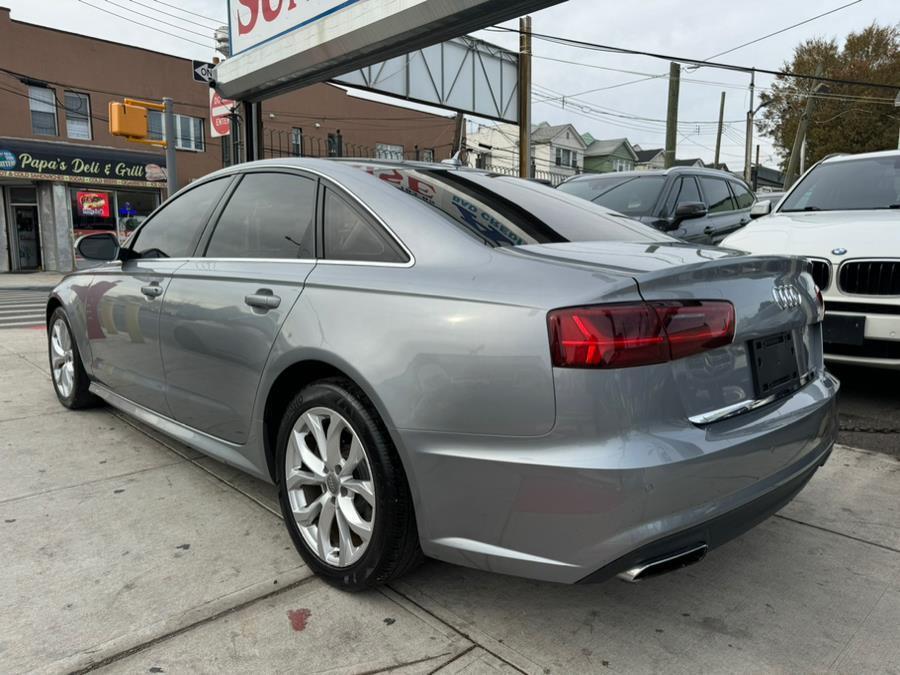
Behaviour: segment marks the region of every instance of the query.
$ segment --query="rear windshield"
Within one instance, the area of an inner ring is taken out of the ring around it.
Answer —
[[[654,229],[557,190],[534,182],[506,176],[448,169],[360,164],[360,168],[431,207],[459,227],[489,246],[513,246],[560,242],[609,241],[652,242],[672,239]]]
[[[839,161],[817,165],[793,190],[781,206],[780,212],[885,209],[900,208],[900,156],[889,156]]]
[[[629,216],[638,217],[650,215],[664,185],[666,179],[662,176],[623,177],[612,175],[590,179],[581,179],[561,184],[559,190],[590,200],[607,208]]]

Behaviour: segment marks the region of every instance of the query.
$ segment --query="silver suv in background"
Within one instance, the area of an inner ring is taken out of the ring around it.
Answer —
[[[685,241],[709,244],[717,244],[725,237],[750,222],[754,196],[748,185],[733,175],[723,171],[693,167],[675,167],[667,170],[651,170],[579,175],[568,180],[559,186],[558,190],[587,199],[597,204],[645,223]]]

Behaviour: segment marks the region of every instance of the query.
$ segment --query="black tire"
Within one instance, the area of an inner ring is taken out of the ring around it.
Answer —
[[[330,378],[310,384],[298,393],[288,406],[280,426],[276,449],[276,476],[282,513],[290,535],[298,551],[308,566],[328,583],[343,590],[358,591],[384,584],[411,571],[423,558],[419,543],[411,495],[400,459],[381,419],[362,391],[352,382],[343,378]],[[289,436],[297,421],[306,411],[321,406],[336,411],[350,424],[362,443],[370,467],[375,488],[375,508],[371,536],[367,548],[356,562],[348,566],[338,567],[327,563],[308,547],[295,520],[285,483],[285,463]]]
[[[48,348],[48,358],[50,363],[51,377],[55,392],[60,403],[67,408],[74,410],[95,407],[102,404],[102,400],[89,391],[90,382],[84,367],[68,320],[62,307],[58,307],[51,316],[47,326]],[[61,391],[54,376],[53,353],[51,342],[53,338],[53,328],[59,320],[63,323],[71,342],[73,374],[73,385],[68,395],[64,395]]]

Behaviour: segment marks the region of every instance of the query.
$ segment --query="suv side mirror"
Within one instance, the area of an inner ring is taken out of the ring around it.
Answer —
[[[90,261],[97,261],[108,262],[118,259],[120,248],[118,240],[115,234],[109,233],[97,233],[80,237],[76,243],[75,247],[78,254],[83,258]]]
[[[672,220],[674,226],[682,221],[692,219],[700,218],[706,216],[708,212],[706,204],[699,202],[683,202],[678,204],[675,210],[674,218]]]
[[[768,200],[756,201],[751,207],[750,216],[753,219],[759,218],[770,214],[772,210],[772,202]]]

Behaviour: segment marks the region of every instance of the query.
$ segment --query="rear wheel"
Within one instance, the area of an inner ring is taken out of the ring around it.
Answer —
[[[278,436],[277,476],[281,509],[292,540],[307,564],[328,582],[346,590],[358,590],[382,584],[405,573],[421,560],[410,492],[397,453],[378,415],[361,391],[348,380],[334,378],[311,384],[302,390],[287,407]]]
[[[52,381],[59,401],[66,407],[72,409],[80,409],[96,406],[102,401],[89,391],[89,379],[85,371],[64,310],[59,306],[51,316],[48,333],[48,347]]]

